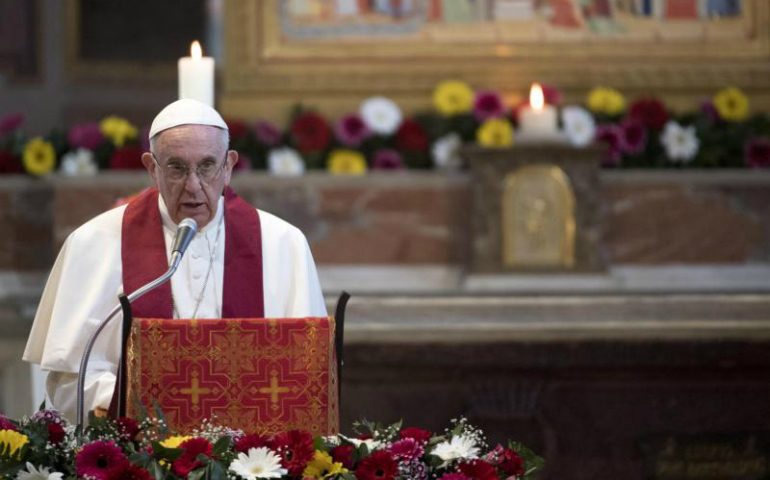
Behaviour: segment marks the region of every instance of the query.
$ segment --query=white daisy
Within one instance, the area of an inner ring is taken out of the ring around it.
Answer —
[[[69,152],[63,156],[60,169],[67,176],[91,176],[97,174],[98,168],[92,151],[84,148],[79,148],[75,151]]]
[[[699,140],[697,137],[694,126],[683,127],[675,121],[671,120],[666,123],[660,138],[662,144],[665,148],[668,157],[670,161],[678,163],[687,163],[691,161],[699,151]]]
[[[229,470],[235,473],[246,480],[255,480],[259,478],[279,478],[287,473],[287,470],[281,467],[281,458],[267,447],[261,447],[259,448],[250,448],[247,454],[239,453],[237,458],[230,465]]]
[[[301,176],[305,171],[305,165],[299,153],[294,149],[286,147],[269,150],[267,162],[270,173],[276,176],[288,177]]]
[[[22,470],[17,473],[16,480],[62,480],[63,476],[63,473],[57,472],[52,472],[47,468],[42,466],[38,469],[28,461],[26,464],[27,470]]]
[[[462,162],[459,151],[462,144],[462,140],[459,134],[452,132],[436,140],[431,149],[434,166],[440,169],[451,170],[456,170],[461,166]]]
[[[402,112],[395,102],[389,99],[382,97],[372,97],[363,102],[360,108],[360,114],[365,123],[370,130],[378,134],[387,135],[393,134],[398,128],[402,121]]]
[[[589,145],[594,141],[596,130],[596,124],[594,119],[590,112],[579,106],[567,106],[562,111],[561,115],[564,129],[571,144],[575,146],[582,147]]]
[[[465,460],[478,458],[479,449],[476,445],[473,439],[468,438],[462,435],[453,436],[449,441],[447,441],[437,444],[432,454],[441,458],[444,462],[441,466],[442,468],[448,466],[453,460]]]

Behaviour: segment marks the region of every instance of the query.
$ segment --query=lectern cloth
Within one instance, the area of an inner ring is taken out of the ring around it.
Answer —
[[[49,405],[62,411],[68,419],[75,420],[77,372],[84,347],[91,334],[117,303],[117,295],[123,291],[121,256],[121,228],[126,207],[122,206],[103,213],[72,232],[64,243],[47,282],[32,328],[23,359],[40,365],[47,372],[46,387]],[[275,216],[260,210],[259,218],[262,237],[264,316],[273,318],[292,317],[326,316],[326,310],[315,266],[305,237],[298,229]],[[171,289],[181,317],[191,317],[196,298],[203,290],[203,296],[197,316],[201,318],[221,318],[222,312],[226,227],[222,224],[219,243],[215,237],[225,207],[221,198],[215,218],[196,235],[171,282]],[[86,382],[85,409],[108,408],[113,393],[120,350],[120,314],[110,323],[94,346]],[[160,212],[167,255],[169,256],[177,225],[171,220],[162,198],[158,195],[158,207]],[[207,288],[203,288],[210,257],[209,253],[215,246],[213,269]]]

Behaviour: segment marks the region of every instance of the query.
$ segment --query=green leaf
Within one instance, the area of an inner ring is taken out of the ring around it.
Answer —
[[[152,401],[156,416],[162,423],[162,427],[160,429],[160,433],[165,436],[169,433],[167,420],[164,414],[157,401],[153,397]]]
[[[187,477],[187,480],[199,480],[204,476],[206,472],[205,469],[197,469],[190,472]]]
[[[223,436],[215,442],[212,451],[212,456],[216,457],[224,455],[230,447],[231,443],[231,438],[228,436]]]
[[[178,448],[172,448],[164,447],[161,443],[157,442],[152,442],[153,456],[154,458],[168,461],[172,462],[179,458],[184,453],[184,449]]]
[[[313,447],[314,451],[317,450],[324,451],[328,448],[327,447],[326,443],[323,437],[317,436],[313,438]]]
[[[205,470],[206,472],[205,480],[227,480],[227,475],[226,471],[221,463],[217,461],[211,461]]]

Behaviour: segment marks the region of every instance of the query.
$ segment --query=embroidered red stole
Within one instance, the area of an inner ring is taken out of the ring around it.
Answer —
[[[264,318],[261,227],[257,210],[234,193],[229,186],[224,191],[225,226],[225,247],[222,318]],[[168,269],[168,263],[162,221],[158,205],[158,190],[153,188],[130,202],[123,216],[121,250],[124,294],[128,295],[163,274]],[[173,318],[173,312],[170,281],[132,302],[133,317],[156,318]]]

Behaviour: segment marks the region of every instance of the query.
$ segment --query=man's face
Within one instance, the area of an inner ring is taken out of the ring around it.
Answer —
[[[183,125],[160,132],[154,142],[154,156],[149,152],[143,154],[142,159],[165,202],[171,219],[177,223],[186,218],[193,218],[198,224],[199,229],[205,227],[215,216],[219,199],[223,192],[225,186],[229,185],[233,166],[237,161],[237,152],[227,150],[226,137],[222,130],[215,127],[200,125]],[[211,179],[201,179],[195,169],[212,170],[213,166],[216,173]],[[176,180],[170,172],[184,170],[185,166],[190,172]]]

